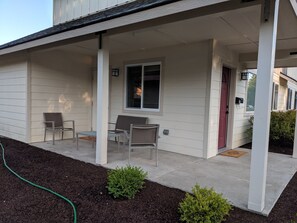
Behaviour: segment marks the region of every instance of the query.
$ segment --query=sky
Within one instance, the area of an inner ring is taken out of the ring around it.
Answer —
[[[53,21],[52,14],[53,4],[53,0],[0,0],[0,45],[20,38],[39,31],[47,28],[52,26]]]

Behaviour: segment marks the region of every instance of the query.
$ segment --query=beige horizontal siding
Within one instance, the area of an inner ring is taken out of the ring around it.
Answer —
[[[159,145],[159,147],[166,151],[174,152],[176,153],[187,154],[191,156],[200,157],[204,156],[203,155],[203,150],[201,146],[201,148],[197,148],[197,144],[194,149],[188,146],[183,145],[179,146],[175,144],[172,144],[164,142],[160,142]]]
[[[44,129],[43,120],[43,112],[63,112],[63,120],[75,120],[76,131],[91,130],[91,100],[92,96],[91,79],[91,64],[85,64],[85,56],[77,54],[72,54],[61,51],[50,51],[32,54],[31,61],[32,65],[31,72],[31,141],[34,142],[43,140]],[[65,138],[72,137],[71,133],[67,133]],[[50,139],[52,135],[48,134],[48,139]]]
[[[123,72],[118,78],[111,78],[110,87],[110,121],[115,122],[118,115],[123,114],[129,115],[144,116],[149,117],[149,123],[156,123],[160,124],[160,139],[159,148],[163,150],[190,155],[198,157],[202,157],[203,153],[205,114],[206,81],[208,58],[208,42],[203,42],[185,46],[167,47],[159,49],[150,50],[143,52],[138,52],[111,56],[111,67],[119,67]],[[152,113],[154,112],[135,112],[124,109],[124,64],[134,63],[135,61],[150,62],[154,61],[157,62],[161,59],[164,70],[161,77],[162,86],[161,93],[162,95],[161,112]],[[169,129],[169,136],[163,135],[163,129]]]
[[[250,140],[247,135],[246,131],[249,127],[249,123],[248,121],[250,117],[249,113],[246,112],[246,105],[247,97],[246,99],[247,91],[247,81],[244,81],[240,80],[240,74],[236,74],[238,75],[236,79],[236,97],[239,97],[244,98],[244,104],[236,105],[235,106],[234,116],[233,135],[232,148],[236,148],[241,146],[249,142],[250,142]]]
[[[16,56],[14,57],[1,58],[0,63],[0,135],[1,135],[25,142],[26,140],[26,129],[27,121],[26,123],[27,111],[27,76],[28,66],[26,57],[20,56],[21,57]]]
[[[100,11],[122,4],[129,2],[131,2],[131,0],[54,0],[53,5],[54,3],[54,25],[75,19]]]

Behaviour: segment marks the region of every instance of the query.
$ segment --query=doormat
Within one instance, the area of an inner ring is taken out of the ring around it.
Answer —
[[[246,154],[247,154],[247,152],[236,150],[230,150],[220,153],[220,155],[232,157],[237,158],[242,156]]]

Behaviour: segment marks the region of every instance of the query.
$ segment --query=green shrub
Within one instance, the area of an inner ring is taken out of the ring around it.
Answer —
[[[115,198],[126,198],[130,199],[135,197],[136,193],[141,190],[144,186],[144,180],[147,175],[147,173],[143,171],[140,167],[126,166],[127,167],[118,168],[117,169],[108,171],[107,187],[109,194],[110,194]]]
[[[254,116],[251,116],[248,121],[249,121],[249,127],[246,131],[247,134],[250,139],[252,139],[253,130]]]
[[[284,112],[271,112],[270,131],[270,135],[269,142],[275,145],[284,146],[289,146],[287,147],[293,146],[294,137],[295,125],[295,121],[296,111],[288,111]],[[254,117],[251,117],[249,121],[250,123],[250,127],[247,131],[248,136],[252,138],[253,125]]]
[[[217,194],[213,189],[202,188],[198,185],[195,185],[192,190],[193,194],[194,195],[187,193],[185,198],[179,205],[180,220],[184,222],[191,223],[219,223],[223,221],[225,216],[228,215],[229,211],[232,209],[231,206],[226,199],[223,198],[221,194]]]
[[[285,146],[293,146],[294,139],[295,123],[295,115],[296,115],[295,111],[289,111],[285,112],[272,112],[271,114],[270,135],[270,142],[271,142],[278,145]]]

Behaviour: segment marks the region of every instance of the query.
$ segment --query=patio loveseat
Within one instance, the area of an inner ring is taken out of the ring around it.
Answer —
[[[118,150],[120,147],[120,143],[125,143],[128,138],[127,137],[130,131],[130,128],[131,124],[138,125],[143,125],[147,124],[148,120],[148,118],[146,117],[130,116],[122,115],[118,115],[117,119],[115,123],[109,122],[109,124],[114,125],[114,129],[110,130],[108,130],[108,137],[115,137],[115,139],[118,144]]]

